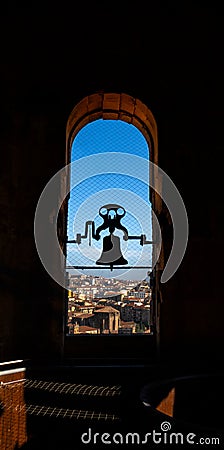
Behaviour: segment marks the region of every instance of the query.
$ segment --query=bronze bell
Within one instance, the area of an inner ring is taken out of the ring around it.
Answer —
[[[117,236],[115,236],[112,234],[109,235],[104,237],[103,240],[103,248],[102,253],[100,257],[96,262],[96,264],[101,265],[109,265],[112,269],[113,265],[123,265],[128,264],[128,261],[123,257],[120,246],[120,238]]]

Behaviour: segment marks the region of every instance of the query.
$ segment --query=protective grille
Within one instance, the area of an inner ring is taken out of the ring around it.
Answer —
[[[100,208],[108,204],[114,204],[122,206],[127,212],[120,222],[128,231],[128,236],[139,236],[139,239],[132,239],[124,240],[124,233],[116,228],[113,234],[119,238],[120,246],[120,253],[128,263],[121,267],[114,265],[112,273],[110,266],[96,264],[102,255],[104,238],[110,234],[108,229],[103,230],[98,241],[92,238],[91,226],[88,227],[88,236],[79,243],[72,242],[67,244],[67,270],[71,273],[83,273],[107,277],[122,277],[139,280],[144,278],[151,266],[152,245],[140,245],[140,237],[144,234],[148,240],[152,240],[151,207],[149,200],[149,172],[148,168],[149,152],[148,146],[143,136],[134,126],[121,121],[107,120],[98,120],[88,125],[82,129],[74,140],[71,156],[71,187],[68,212],[68,241],[77,241],[77,233],[84,237],[86,222],[94,222],[95,230],[105,222],[99,214]],[[138,169],[144,165],[143,171]],[[76,268],[75,272],[72,268]]]

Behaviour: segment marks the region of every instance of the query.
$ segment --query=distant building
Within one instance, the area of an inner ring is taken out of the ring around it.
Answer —
[[[102,308],[94,310],[94,316],[93,321],[94,325],[96,328],[100,328],[100,332],[103,333],[105,329],[106,330],[107,330],[111,333],[118,332],[120,321],[120,312],[116,309],[110,306],[107,306]]]
[[[111,292],[109,291],[104,293],[104,298],[107,300],[116,302],[121,301],[122,295],[121,293],[115,292]]]
[[[88,314],[92,314],[94,310],[95,307],[92,303],[91,305],[87,305],[79,306],[76,307],[76,312],[79,313]]]
[[[77,333],[79,329],[79,325],[78,324],[74,324],[71,322],[69,323],[68,324],[68,331],[69,335],[72,335]]]
[[[138,291],[131,291],[130,294],[131,297],[136,297],[142,299],[144,299],[146,295],[146,294],[145,290],[142,290]]]
[[[73,334],[99,334],[100,332],[100,330],[96,328],[88,326],[78,326],[80,327],[76,328],[77,331]]]
[[[121,320],[127,322],[134,321],[132,322],[139,323],[143,323],[148,327],[150,323],[150,307],[144,306],[145,305],[138,306],[134,304],[126,304],[120,308],[121,316]]]
[[[72,323],[74,324],[78,324],[80,326],[91,326],[91,318],[95,317],[94,316],[94,314],[82,313],[76,313],[72,319]]]
[[[132,334],[136,332],[136,326],[135,322],[125,322],[121,321],[120,326],[118,330],[118,334]]]

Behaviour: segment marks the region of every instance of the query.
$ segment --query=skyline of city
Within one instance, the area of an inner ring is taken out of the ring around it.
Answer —
[[[150,277],[136,284],[133,280],[128,280],[109,279],[101,276],[75,275],[68,274],[68,283],[69,287],[67,321],[67,334],[71,335],[86,334],[124,334],[129,335],[135,333],[147,334],[152,332],[151,298]]]

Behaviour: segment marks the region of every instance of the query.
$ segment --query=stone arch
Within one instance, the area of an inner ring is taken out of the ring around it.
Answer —
[[[150,109],[146,105],[136,98],[124,93],[95,93],[84,98],[73,108],[68,120],[66,130],[66,163],[70,163],[70,152],[73,141],[78,132],[86,125],[91,122],[98,119],[117,120],[122,120],[135,126],[139,129],[147,141],[150,151],[150,160],[157,164],[158,164],[158,148],[157,125],[154,117]]]
[[[88,124],[98,119],[113,120],[122,120],[135,126],[142,134],[146,140],[149,148],[149,160],[154,163],[153,168],[150,168],[150,177],[154,179],[154,184],[158,188],[154,191],[150,189],[150,198],[154,212],[160,214],[162,210],[162,203],[161,196],[157,193],[162,191],[162,181],[158,176],[156,168],[158,164],[158,143],[157,124],[153,114],[146,104],[136,98],[125,93],[102,92],[98,92],[83,98],[80,102],[75,105],[68,118],[66,129],[66,164],[70,164],[70,155],[73,142],[76,136],[81,129]],[[160,264],[162,268],[164,264],[163,258],[160,258]],[[66,180],[69,184],[69,179]]]

